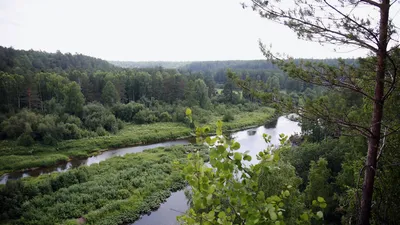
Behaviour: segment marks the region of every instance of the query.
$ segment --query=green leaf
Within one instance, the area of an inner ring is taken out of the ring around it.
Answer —
[[[246,154],[245,156],[244,154],[243,160],[250,161],[252,160],[252,157],[251,156]]]
[[[322,211],[318,211],[317,214],[316,214],[319,219],[322,219],[323,217],[323,212]]]
[[[206,198],[208,204],[211,203],[213,195],[211,194],[209,194]]]
[[[305,221],[309,221],[309,217],[307,213],[303,213],[300,217],[301,220]]]
[[[217,123],[216,135],[220,136],[221,134],[222,136],[222,124],[223,124],[221,120],[220,119]]]
[[[239,161],[243,158],[242,157],[241,153],[235,152],[234,157],[234,159]]]
[[[317,197],[318,202],[322,203],[325,202],[324,198],[322,197]]]
[[[216,188],[216,186],[215,185],[211,185],[209,190],[209,194],[210,192],[211,194],[215,192]]]
[[[318,204],[316,200],[313,200],[312,203],[313,206],[317,206]]]
[[[290,196],[290,193],[287,189],[284,193],[285,198],[286,197]]]
[[[277,221],[277,214],[275,212],[269,211],[269,213],[271,220],[275,221],[276,219]]]
[[[192,114],[192,110],[189,108],[187,108],[186,111],[186,116],[191,116]]]
[[[212,209],[208,214],[208,216],[207,216],[209,220],[214,220],[215,214],[215,213]]]
[[[320,206],[322,209],[326,208],[327,207],[327,203],[321,203]]]
[[[229,147],[233,150],[238,150],[240,147],[240,143],[236,142],[235,142]]]
[[[218,213],[218,218],[219,218],[223,219],[227,217],[226,216],[225,212],[222,211]]]

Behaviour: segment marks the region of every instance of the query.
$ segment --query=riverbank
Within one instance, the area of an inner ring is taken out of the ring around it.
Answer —
[[[0,201],[4,207],[0,207],[0,224],[80,224],[77,222],[87,222],[87,224],[129,224],[150,211],[159,207],[163,201],[167,199],[173,191],[183,188],[186,184],[181,182],[183,178],[181,172],[186,159],[187,153],[195,149],[199,150],[206,160],[208,148],[194,145],[176,145],[171,147],[164,147],[149,149],[139,153],[114,156],[104,161],[86,166],[81,166],[62,173],[52,173],[35,177],[29,177],[16,181],[9,182],[5,185],[0,185]],[[238,151],[249,151],[251,157],[270,145],[263,140],[263,134],[271,135],[271,144],[279,144],[279,134],[292,135],[300,130],[298,124],[282,117],[277,120],[276,127],[270,128],[263,126],[253,129],[237,132],[232,134],[242,146]],[[138,220],[138,225],[161,224],[153,221],[162,221],[166,224],[174,224],[176,214],[168,212],[172,209],[178,209],[173,202],[165,202],[168,207],[163,213],[153,213],[148,217],[162,216],[156,219],[145,217],[145,220]],[[180,192],[179,201],[184,200],[183,192]],[[185,206],[181,211],[185,211]]]
[[[181,172],[186,160],[187,153],[194,150],[199,151],[206,161],[207,157],[207,147],[190,145],[186,146],[180,145],[166,148],[158,148],[146,150],[140,153],[111,158],[98,164],[76,168],[63,173],[53,173],[34,178],[30,177],[17,182],[12,182],[0,188],[0,200],[2,204],[0,215],[0,224],[78,224],[78,221],[84,221],[90,224],[117,224],[133,222],[142,215],[150,212],[155,209],[170,196],[171,192],[182,189],[186,185]],[[11,198],[10,193],[15,198]]]
[[[143,125],[128,124],[118,134],[99,137],[74,140],[63,141],[54,146],[50,146],[38,144],[28,147],[17,146],[15,141],[0,141],[0,175],[10,172],[20,170],[26,170],[37,167],[49,167],[61,162],[65,162],[73,158],[82,158],[92,156],[111,149],[154,143],[170,140],[192,137],[192,130],[185,125],[180,123],[155,123]],[[242,112],[236,115],[234,120],[230,122],[224,122],[223,131],[234,131],[264,124],[267,122],[276,118],[272,108],[263,107],[253,112]],[[201,124],[210,126],[211,130],[215,130],[215,123],[223,117],[214,116],[208,124]]]

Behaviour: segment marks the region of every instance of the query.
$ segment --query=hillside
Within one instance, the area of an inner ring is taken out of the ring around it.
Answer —
[[[62,53],[59,50],[55,53],[50,53],[42,51],[26,50],[17,50],[13,48],[9,48],[0,46],[0,71],[22,75],[26,75],[38,72],[57,72],[66,71],[72,69],[79,69],[92,71],[99,70],[109,70],[115,67],[113,65],[104,60],[80,54]]]

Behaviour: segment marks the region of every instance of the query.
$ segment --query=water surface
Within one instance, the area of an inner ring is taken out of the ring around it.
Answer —
[[[89,165],[100,162],[112,157],[117,156],[122,156],[129,153],[135,153],[142,152],[143,150],[160,147],[167,147],[182,144],[190,144],[189,140],[176,140],[172,141],[168,141],[155,144],[137,146],[133,147],[122,148],[113,150],[109,150],[101,153],[99,155],[93,156],[87,158],[79,159],[73,159],[68,162],[64,162],[51,167],[36,168],[36,169],[21,172],[19,171],[3,175],[0,179],[0,184],[5,184],[9,180],[14,180],[30,176],[37,176],[54,172],[63,172],[72,168],[75,168],[84,165]]]
[[[292,121],[283,116],[278,118],[278,120],[266,125],[233,133],[230,136],[240,143],[241,146],[239,151],[244,152],[248,150],[252,158],[251,163],[257,163],[256,154],[268,147],[271,144],[276,146],[279,145],[279,134],[284,134],[289,136],[301,132],[301,129],[297,122]],[[185,191],[179,191],[172,194],[160,207],[160,208],[148,215],[143,216],[137,221],[130,225],[173,225],[178,224],[176,220],[176,216],[180,215],[189,208],[184,192]],[[264,133],[271,136],[271,143],[266,143],[263,138]]]

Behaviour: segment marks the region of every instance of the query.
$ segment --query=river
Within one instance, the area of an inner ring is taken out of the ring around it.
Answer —
[[[14,172],[3,175],[0,179],[0,184],[5,184],[9,180],[14,180],[19,179],[25,177],[33,176],[37,176],[54,172],[61,172],[84,165],[89,165],[100,162],[112,157],[117,156],[122,156],[129,153],[135,153],[142,152],[143,150],[160,147],[166,147],[181,144],[186,144],[190,143],[189,140],[176,140],[172,141],[168,141],[155,144],[146,145],[131,147],[116,149],[103,152],[97,155],[86,158],[80,159],[73,159],[68,162],[61,163],[51,167],[40,168],[36,168],[31,170],[21,172],[21,171]]]
[[[282,116],[275,121],[266,125],[237,132],[232,133],[231,136],[233,138],[241,144],[239,151],[243,152],[249,150],[249,153],[252,157],[252,163],[257,162],[256,158],[256,154],[270,145],[265,142],[262,136],[264,133],[271,136],[271,144],[275,145],[279,145],[279,134],[291,135],[295,133],[300,133],[301,129],[296,121],[294,122]],[[188,140],[177,140],[173,141],[168,141],[155,144],[123,148],[103,152],[98,155],[83,159],[74,159],[68,162],[62,163],[53,167],[43,168],[39,168],[29,171],[9,173],[1,177],[0,184],[5,184],[7,180],[18,179],[30,176],[40,176],[38,175],[54,172],[61,172],[84,165],[90,165],[94,163],[98,163],[114,156],[122,156],[129,153],[136,153],[148,149],[159,147],[166,147],[181,144],[187,144],[191,142]],[[155,211],[148,215],[144,215],[137,221],[130,225],[170,225],[177,224],[176,217],[188,209],[187,201],[183,190],[172,193],[170,197]]]
[[[252,163],[257,162],[256,157],[257,153],[266,148],[270,144],[266,144],[262,136],[264,133],[271,136],[271,144],[275,145],[279,145],[279,134],[291,135],[296,133],[300,133],[301,129],[297,122],[294,122],[282,116],[275,122],[267,125],[232,133],[230,136],[240,143],[241,147],[238,151],[244,152],[248,150],[250,151],[249,153],[252,157]],[[130,225],[172,225],[177,224],[176,217],[184,212],[188,209],[187,201],[183,191],[181,190],[172,194],[157,210],[148,215],[144,215],[137,221]]]

